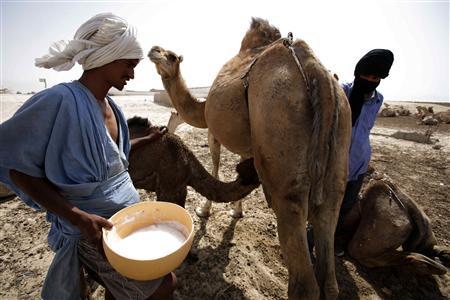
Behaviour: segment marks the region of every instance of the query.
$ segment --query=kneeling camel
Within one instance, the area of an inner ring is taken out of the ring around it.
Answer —
[[[381,176],[374,174],[372,179],[364,186],[361,199],[344,218],[342,229],[346,236],[341,237],[348,246],[349,254],[359,262],[368,267],[398,266],[420,274],[436,274],[441,275],[447,272],[445,267],[433,258],[438,257],[444,265],[450,266],[450,250],[438,245],[430,224],[430,220],[416,202],[398,187],[385,175]]]

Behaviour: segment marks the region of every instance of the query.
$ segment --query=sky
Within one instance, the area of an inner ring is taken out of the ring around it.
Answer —
[[[221,67],[239,51],[241,41],[250,24],[252,17],[259,17],[267,20],[279,29],[283,38],[291,31],[295,38],[306,40],[324,66],[334,73],[338,74],[342,82],[352,81],[355,63],[368,51],[375,48],[389,49],[394,52],[395,59],[389,76],[381,82],[378,90],[382,92],[387,100],[412,101],[450,102],[449,73],[450,66],[449,57],[449,17],[450,13],[449,0],[427,1],[337,0],[250,0],[204,1],[200,0],[110,1],[1,1],[0,59],[0,87],[22,92],[41,91],[45,85],[38,78],[45,78],[49,86],[79,78],[82,72],[81,66],[77,65],[73,70],[60,72],[34,67],[34,59],[47,54],[50,45],[59,40],[70,40],[80,25],[94,15],[103,12],[111,12],[122,17],[138,29],[138,38],[146,55],[152,46],[157,45],[183,55],[184,59],[181,65],[181,72],[189,87],[210,86]],[[135,79],[127,85],[125,89],[147,91],[153,88],[162,89],[162,83],[154,65],[145,57],[135,69]]]

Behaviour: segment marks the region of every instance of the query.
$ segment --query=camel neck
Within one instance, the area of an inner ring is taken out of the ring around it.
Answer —
[[[205,128],[207,127],[204,115],[205,103],[198,101],[196,97],[192,95],[181,75],[180,74],[175,77],[168,79],[163,79],[163,84],[171,99],[172,103],[174,107],[178,112],[184,121],[192,126],[201,128]]]

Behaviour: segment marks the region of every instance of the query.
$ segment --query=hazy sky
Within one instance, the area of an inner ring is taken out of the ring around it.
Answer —
[[[286,36],[289,31],[293,32],[295,38],[301,38],[308,43],[325,66],[339,75],[342,81],[352,81],[355,64],[363,54],[374,48],[387,48],[394,52],[395,60],[389,77],[381,82],[380,89],[388,100],[450,101],[449,93],[449,1],[380,1],[312,0],[302,1],[266,0],[248,1],[244,0],[208,1],[191,0],[145,1],[1,1],[1,70],[0,87],[24,92],[41,90],[43,86],[37,78],[46,78],[49,85],[80,78],[82,70],[78,65],[70,71],[60,72],[34,67],[34,59],[46,54],[50,44],[60,39],[70,40],[80,24],[99,12],[112,12],[126,19],[138,28],[138,37],[146,54],[154,44],[184,55],[181,71],[189,87],[211,85],[221,66],[238,52],[242,38],[249,27],[251,17],[262,17],[280,29],[282,36]],[[138,90],[148,90],[152,88],[162,88],[162,84],[153,64],[146,58],[137,66],[135,79],[127,85],[127,89]]]

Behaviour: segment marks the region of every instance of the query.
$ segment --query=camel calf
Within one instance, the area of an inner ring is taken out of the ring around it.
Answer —
[[[239,175],[235,181],[226,183],[218,180],[208,173],[195,156],[182,141],[179,137],[169,132],[157,140],[131,152],[129,159],[129,172],[135,187],[155,192],[158,200],[172,202],[184,207],[188,185],[208,199],[215,202],[232,202],[243,198],[260,185],[252,159],[239,163],[236,169]],[[131,139],[147,135],[156,127],[152,127],[148,119],[134,117],[128,121]]]

